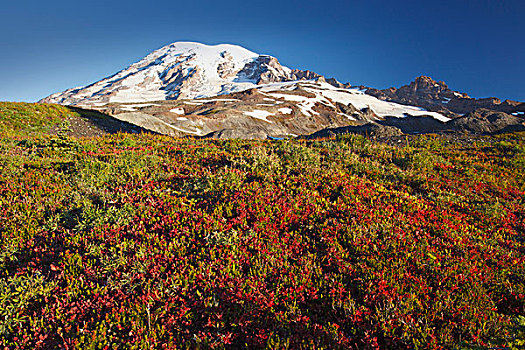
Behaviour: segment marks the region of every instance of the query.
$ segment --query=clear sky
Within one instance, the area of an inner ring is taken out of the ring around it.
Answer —
[[[493,96],[525,101],[525,0],[397,0],[339,0],[266,0],[262,1],[170,0],[92,0],[88,1],[42,0],[4,1],[0,6],[0,101],[35,101],[52,93],[94,82],[120,70],[158,48],[175,41],[195,41],[207,44],[229,43],[241,45],[255,52],[275,56],[285,65],[292,68],[308,69],[343,82],[380,88],[407,84],[419,75],[431,75],[434,79],[446,81],[452,89],[468,93],[474,97]]]

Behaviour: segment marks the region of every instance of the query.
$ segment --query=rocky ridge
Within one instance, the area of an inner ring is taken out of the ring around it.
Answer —
[[[427,76],[420,76],[408,85],[397,88],[393,87],[382,90],[361,86],[367,94],[374,96],[382,100],[421,107],[433,111],[441,113],[452,118],[468,113],[480,108],[493,110],[503,112],[510,114],[520,112],[525,112],[525,103],[509,100],[502,101],[496,97],[481,98],[477,99],[471,97],[467,94],[451,90],[443,81],[436,81]]]

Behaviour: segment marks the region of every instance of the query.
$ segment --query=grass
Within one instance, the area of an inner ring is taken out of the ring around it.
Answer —
[[[14,102],[0,102],[0,133],[21,134],[25,135],[30,134],[38,134],[46,132],[52,127],[62,122],[75,113],[66,107],[57,105],[47,104],[20,103]]]

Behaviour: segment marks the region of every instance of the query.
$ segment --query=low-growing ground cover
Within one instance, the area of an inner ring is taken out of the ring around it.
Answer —
[[[147,132],[140,127],[121,121],[110,116],[96,111],[52,104],[41,104],[17,102],[0,102],[0,133],[6,136],[18,137],[23,135],[27,137],[46,134],[70,136],[73,137],[93,137],[120,132],[133,133]]]
[[[411,139],[407,147],[394,147],[351,136],[322,141],[216,141],[168,138],[163,136],[118,134],[86,140],[59,136],[17,136],[3,135],[0,145],[0,347],[10,348],[266,348],[471,348],[523,346],[525,337],[525,271],[524,259],[525,207],[525,136],[513,135],[469,145],[450,143],[436,136]]]
[[[47,131],[54,126],[73,116],[75,113],[66,107],[58,105],[48,104],[17,103],[15,102],[0,102],[0,133],[11,135],[15,135],[40,134]]]

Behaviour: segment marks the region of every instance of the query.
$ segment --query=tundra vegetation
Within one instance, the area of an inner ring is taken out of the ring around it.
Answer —
[[[220,141],[173,138],[148,134],[118,134],[95,138],[78,138],[45,133],[58,123],[67,128],[68,109],[56,106],[2,103],[0,107],[0,348],[14,349],[81,348],[306,348],[327,349],[350,348],[454,348],[458,349],[519,348],[525,347],[525,134],[482,138],[470,144],[455,143],[437,136],[412,137],[408,146],[394,147],[354,135],[319,141]]]

